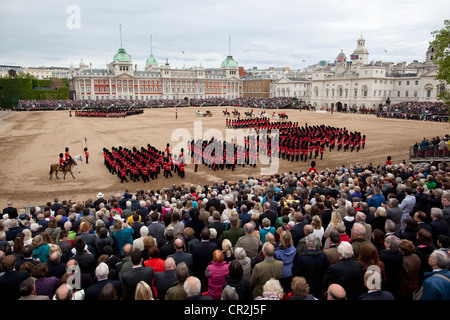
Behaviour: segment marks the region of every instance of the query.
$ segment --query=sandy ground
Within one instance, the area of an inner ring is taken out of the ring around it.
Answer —
[[[252,176],[261,176],[261,169],[269,166],[260,164],[257,168],[242,167],[238,166],[234,173],[228,170],[214,172],[206,166],[199,166],[199,173],[194,173],[193,166],[186,167],[186,178],[182,180],[175,176],[166,180],[161,174],[158,179],[149,183],[137,182],[120,183],[118,177],[110,174],[103,163],[102,149],[121,146],[129,148],[145,146],[149,143],[162,151],[168,142],[173,147],[181,143],[181,136],[176,134],[172,142],[173,133],[205,134],[211,129],[220,130],[225,138],[225,118],[222,112],[226,107],[205,107],[201,110],[211,110],[213,117],[199,117],[195,115],[196,108],[177,108],[178,119],[175,119],[175,109],[146,109],[144,114],[117,119],[69,117],[69,111],[6,112],[0,110],[0,208],[6,207],[7,201],[12,201],[14,206],[18,208],[34,205],[42,205],[56,197],[60,199],[85,200],[96,197],[98,192],[103,192],[106,196],[122,193],[127,188],[132,192],[138,189],[156,189],[182,183],[198,185],[202,185],[219,180],[237,181]],[[345,127],[350,131],[359,131],[367,137],[366,149],[357,153],[339,151],[325,152],[323,160],[316,160],[318,170],[357,163],[364,164],[371,162],[375,165],[384,163],[388,154],[392,156],[393,162],[408,161],[409,147],[424,137],[442,136],[449,133],[449,124],[409,120],[386,119],[378,118],[374,115],[317,113],[312,111],[286,110],[290,121],[296,121],[301,125],[330,125],[338,127]],[[83,154],[86,136],[90,155],[89,164],[79,163],[78,167],[81,172],[74,170],[75,179],[68,175],[64,181],[60,173],[59,180],[49,178],[49,166],[58,161],[58,155],[68,145],[72,156]],[[278,173],[309,169],[310,161],[298,163],[280,160]],[[240,108],[241,114],[248,109]]]

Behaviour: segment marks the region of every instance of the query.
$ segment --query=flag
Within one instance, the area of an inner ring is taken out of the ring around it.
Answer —
[[[350,55],[350,59],[353,60],[357,60],[359,57],[359,55]]]

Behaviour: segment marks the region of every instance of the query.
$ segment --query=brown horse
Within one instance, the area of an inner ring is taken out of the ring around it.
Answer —
[[[76,158],[78,157],[81,161],[81,156],[77,156],[72,158],[71,159],[66,165],[65,164],[64,171],[60,168],[58,163],[52,164],[50,166],[50,175],[49,179],[53,179],[52,178],[53,173],[55,173],[56,179],[59,179],[57,173],[59,172],[63,172],[63,177],[65,180],[65,177],[68,172],[72,175],[73,179],[75,179],[74,174],[73,176],[72,169],[73,167],[77,167],[77,163],[75,159]],[[80,173],[80,170],[77,171]]]

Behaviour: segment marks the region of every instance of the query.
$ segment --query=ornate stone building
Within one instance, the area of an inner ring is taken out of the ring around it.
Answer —
[[[338,54],[333,64],[329,65],[318,64],[313,68],[308,68],[308,72],[303,73],[303,78],[293,78],[288,75],[272,83],[271,97],[283,96],[290,97],[294,96],[319,109],[341,108],[339,107],[375,108],[386,105],[387,101],[392,104],[405,101],[437,101],[438,86],[439,82],[435,79],[437,67],[433,59],[433,48],[429,48],[424,62],[415,61],[411,64],[376,61],[369,62],[369,53],[365,45],[365,40],[362,36],[357,41],[357,46],[351,55],[349,61],[343,50]]]
[[[143,71],[138,70],[137,64],[133,64],[131,57],[124,48],[119,48],[111,63],[107,64],[106,69],[94,69],[81,62],[77,70],[73,65],[69,68],[70,87],[74,92],[74,98],[80,100],[107,100],[112,99],[141,100],[145,101],[165,99],[187,99],[225,98],[230,99],[242,97],[242,81],[239,77],[239,69],[238,62],[230,55],[222,63],[220,68],[211,68],[197,67],[178,69],[172,68],[167,60],[165,64],[159,65],[152,53],[149,57]]]

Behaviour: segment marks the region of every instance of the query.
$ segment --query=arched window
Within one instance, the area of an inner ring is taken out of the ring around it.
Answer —
[[[368,91],[368,90],[367,86],[363,86],[362,91],[362,95],[363,97],[367,97]]]

